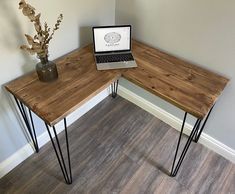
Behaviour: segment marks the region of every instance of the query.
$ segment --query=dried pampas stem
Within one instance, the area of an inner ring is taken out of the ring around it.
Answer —
[[[23,45],[19,48],[26,51],[33,55],[34,54],[38,54],[36,55],[40,58],[47,57],[48,53],[48,49],[50,40],[53,38],[55,31],[59,29],[60,24],[63,18],[63,14],[60,14],[54,27],[50,35],[51,30],[48,26],[46,22],[45,22],[43,27],[42,27],[40,19],[41,15],[40,13],[36,15],[35,10],[35,8],[33,7],[24,0],[21,0],[19,4],[19,9],[22,9],[22,13],[29,18],[29,20],[33,23],[37,34],[32,37],[32,36],[25,34],[25,36],[29,45]]]

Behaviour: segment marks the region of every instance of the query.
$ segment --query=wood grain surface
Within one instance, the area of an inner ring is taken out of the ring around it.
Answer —
[[[59,79],[51,83],[43,83],[39,81],[35,72],[21,77],[5,85],[7,90],[15,96],[46,122],[50,125],[54,125],[76,109],[121,76],[138,85],[152,93],[162,98],[198,118],[204,118],[204,117],[220,95],[227,83],[228,79],[167,54],[136,41],[133,41],[133,53],[139,67],[126,70],[119,70],[97,71],[93,55],[93,50],[91,45],[79,50],[73,52],[62,57],[56,61],[59,74]]]
[[[103,72],[97,71],[93,56],[93,51],[91,46],[88,46],[82,49],[77,50],[55,61],[57,65],[59,75],[59,79],[51,83],[44,83],[39,81],[35,72],[28,74],[13,81],[6,85],[6,89],[14,95],[42,119],[50,125],[54,125],[94,96],[109,86],[114,81],[120,77],[120,72],[114,71],[107,71]]]
[[[123,71],[122,76],[128,80],[171,103],[198,118],[204,118],[223,90],[229,80],[224,77],[202,68],[153,48],[136,41],[134,41],[132,50],[138,65],[138,68]]]
[[[133,104],[119,97],[115,99],[108,97],[100,103],[68,128],[73,179],[73,185],[66,185],[55,154],[50,141],[40,149],[40,153],[34,154],[5,176],[0,181],[0,194],[25,194],[29,193],[38,194],[70,194],[138,194],[220,194],[235,194],[235,165],[217,154],[201,145],[193,142],[176,177],[170,177],[164,173],[164,169],[170,169],[173,160],[175,148],[180,133],[145,111]],[[63,131],[58,137],[61,142],[63,154],[66,154],[65,135]],[[186,141],[188,137],[182,136],[182,143]]]

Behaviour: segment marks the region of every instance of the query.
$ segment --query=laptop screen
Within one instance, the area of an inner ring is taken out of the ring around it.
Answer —
[[[95,27],[93,28],[94,44],[95,48],[95,52],[106,52],[125,51],[129,51],[131,48],[131,26],[113,26],[111,27]]]

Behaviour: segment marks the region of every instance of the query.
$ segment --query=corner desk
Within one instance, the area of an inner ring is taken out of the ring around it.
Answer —
[[[229,80],[224,77],[194,65],[151,47],[137,41],[133,41],[132,46],[133,54],[138,65],[138,68],[115,70],[97,71],[94,59],[92,46],[90,45],[78,50],[72,52],[56,60],[59,75],[59,79],[51,83],[44,83],[39,81],[35,72],[22,76],[12,81],[5,85],[6,89],[13,95],[20,112],[23,120],[31,138],[36,152],[39,152],[36,133],[32,116],[32,111],[45,122],[45,125],[49,135],[63,175],[66,183],[71,185],[72,181],[72,174],[69,149],[69,142],[68,138],[66,117],[80,106],[107,87],[111,85],[112,97],[116,98],[118,87],[118,80],[121,76],[143,88],[155,95],[160,97],[170,103],[185,111],[182,126],[173,160],[173,163],[169,175],[176,176],[192,141],[198,142],[209,116],[219,96]],[[180,155],[178,153],[187,114],[190,114],[197,118],[196,122]],[[62,120],[64,121],[67,154],[63,154],[57,134],[55,125]],[[64,157],[68,157],[68,162],[66,163]],[[51,136],[53,131],[55,137]],[[53,127],[51,131],[49,127]]]

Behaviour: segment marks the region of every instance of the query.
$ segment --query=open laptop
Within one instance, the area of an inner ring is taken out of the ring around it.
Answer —
[[[126,68],[130,68],[137,67],[137,65],[131,53],[131,26],[129,25],[124,25],[120,26],[107,26],[93,27],[93,33],[94,51],[95,59],[98,71],[99,70],[115,69]]]

